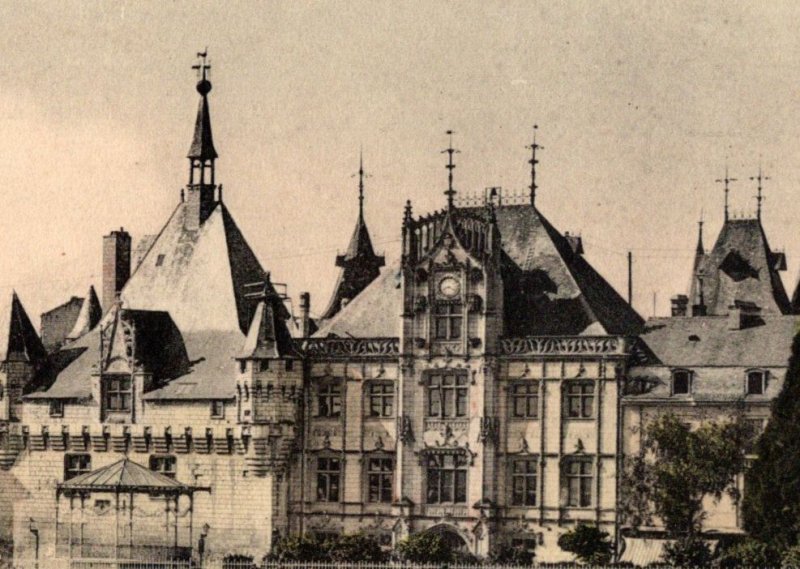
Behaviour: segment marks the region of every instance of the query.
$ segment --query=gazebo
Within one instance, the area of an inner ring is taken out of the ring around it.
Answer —
[[[188,560],[192,557],[194,492],[211,490],[209,488],[185,485],[166,475],[151,470],[126,458],[110,465],[75,477],[57,486],[56,493],[56,543],[58,555],[74,560],[110,560],[121,562]]]

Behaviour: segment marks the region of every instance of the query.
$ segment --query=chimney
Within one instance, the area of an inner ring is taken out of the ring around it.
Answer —
[[[729,306],[728,319],[728,330],[739,330],[759,324],[761,309],[755,303],[747,301],[734,300],[734,304]]]
[[[302,337],[306,338],[310,336],[310,293],[304,291],[300,296],[300,309],[301,315]]]
[[[123,288],[130,276],[131,270],[131,236],[121,227],[119,231],[111,231],[108,235],[103,237],[103,273],[102,296],[103,300],[102,307],[104,311],[108,311],[113,304],[117,295]]]
[[[674,317],[678,317],[687,316],[688,302],[688,297],[685,295],[677,295],[671,298],[671,315]]]

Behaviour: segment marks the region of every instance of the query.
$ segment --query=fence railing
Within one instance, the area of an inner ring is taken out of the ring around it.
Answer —
[[[240,559],[207,558],[200,564],[199,560],[140,561],[105,559],[42,559],[37,562],[33,560],[5,564],[0,559],[0,569],[444,569],[518,569],[592,569],[588,566],[569,563],[549,563],[526,565],[505,565],[486,563],[413,564],[401,562],[368,562],[348,563],[326,562],[257,562]]]

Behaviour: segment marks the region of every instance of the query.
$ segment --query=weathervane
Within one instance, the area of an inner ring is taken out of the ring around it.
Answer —
[[[191,67],[197,71],[198,78],[203,81],[207,80],[207,72],[211,67],[210,63],[208,63],[207,56],[207,48],[202,52],[197,52],[198,63]]]
[[[726,160],[725,173],[725,178],[715,180],[716,183],[724,183],[724,218],[727,222],[729,218],[729,183],[739,181],[736,179],[729,177],[728,165]]]
[[[531,145],[525,146],[532,150],[532,158],[528,161],[531,165],[531,185],[529,186],[530,190],[530,199],[531,205],[535,205],[536,192],[537,188],[536,179],[536,166],[539,162],[536,157],[537,150],[543,150],[544,147],[536,143],[536,133],[538,129],[538,125],[533,125],[533,140]]]
[[[757,204],[757,219],[761,220],[762,202],[764,199],[762,195],[762,182],[772,179],[770,177],[763,175],[760,161],[759,159],[759,164],[758,175],[748,178],[752,181],[757,181],[757,194],[756,198]]]
[[[448,148],[442,151],[442,153],[448,153],[448,163],[445,167],[449,170],[448,177],[448,190],[444,192],[447,197],[449,211],[453,208],[454,196],[456,192],[453,187],[453,169],[456,167],[453,161],[453,155],[456,153],[460,153],[460,151],[453,148],[453,136],[454,132],[451,130],[447,130],[446,133],[449,137],[450,143]]]

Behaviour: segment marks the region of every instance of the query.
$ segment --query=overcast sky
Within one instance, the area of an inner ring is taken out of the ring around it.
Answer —
[[[555,3],[513,2],[258,2],[0,3],[0,174],[4,203],[0,210],[0,295],[16,288],[32,317],[95,284],[100,289],[101,235],[122,225],[136,237],[159,230],[174,206],[187,176],[186,158],[196,109],[194,54],[208,46],[212,65],[211,113],[225,201],[264,265],[294,296],[310,290],[314,312],[324,309],[336,278],[335,253],[346,246],[358,212],[355,173],[362,144],[368,172],[366,214],[374,244],[390,258],[398,256],[402,203],[411,198],[418,214],[444,205],[446,129],[456,130],[456,189],[470,193],[491,185],[520,191],[529,184],[528,150],[532,123],[540,124],[539,207],[559,230],[582,233],[588,260],[622,293],[626,287],[626,251],[635,252],[634,307],[649,317],[656,291],[659,313],[668,313],[668,297],[687,289],[700,211],[705,208],[707,246],[712,245],[722,221],[722,188],[713,181],[723,175],[726,155],[733,177],[731,209],[754,214],[755,175],[761,154],[766,173],[764,221],[772,247],[786,249],[790,268],[783,278],[791,295],[800,265],[800,199],[800,9],[792,3]]]

